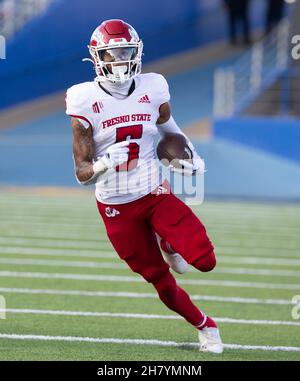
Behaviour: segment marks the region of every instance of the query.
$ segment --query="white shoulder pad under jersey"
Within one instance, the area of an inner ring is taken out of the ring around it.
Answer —
[[[170,99],[169,87],[167,82],[165,78],[161,74],[153,73],[147,73],[139,76],[146,87],[149,87],[154,92],[155,96],[155,103],[156,103],[158,107],[162,104],[168,102]]]
[[[94,82],[85,82],[73,86],[68,89],[66,95],[66,114],[74,117],[78,118],[81,122],[86,128],[93,125],[93,120],[91,120],[90,103],[90,98],[94,91],[95,87]]]

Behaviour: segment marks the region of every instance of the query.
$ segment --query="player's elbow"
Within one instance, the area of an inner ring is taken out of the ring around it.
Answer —
[[[76,176],[76,179],[79,184],[83,186],[91,185],[96,183],[98,178],[99,177],[95,174],[90,177],[91,178],[86,178],[81,172],[76,170],[75,172]]]
[[[84,182],[84,180],[81,172],[79,168],[77,167],[76,166],[75,174],[77,181],[81,183],[82,182]]]
[[[76,168],[75,175],[77,182],[81,185],[86,186],[84,185],[89,185],[89,183],[84,177],[81,172],[78,168]]]

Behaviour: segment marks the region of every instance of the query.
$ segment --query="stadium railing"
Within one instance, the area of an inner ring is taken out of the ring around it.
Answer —
[[[20,28],[34,17],[38,15],[46,9],[53,0],[2,0],[0,3],[0,34],[5,36],[7,38],[12,38],[14,35]]]
[[[214,80],[214,117],[217,118],[231,117],[235,115],[243,114],[250,110],[249,114],[273,114],[290,113],[291,99],[299,99],[296,93],[300,93],[300,87],[293,86],[291,85],[295,78],[300,78],[299,70],[292,67],[290,60],[290,28],[291,24],[289,19],[284,19],[271,33],[260,41],[254,44],[233,66],[216,70]],[[252,106],[259,98],[260,109],[264,112],[256,112],[255,107]],[[270,92],[267,97],[262,95]]]

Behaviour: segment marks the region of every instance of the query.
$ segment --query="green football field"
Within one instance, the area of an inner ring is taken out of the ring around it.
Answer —
[[[211,273],[201,273],[192,269],[185,275],[176,275],[178,282],[191,296],[196,304],[208,314],[216,318],[226,347],[222,355],[203,354],[197,351],[197,332],[182,319],[164,306],[156,296],[154,289],[136,274],[132,273],[118,257],[106,237],[105,230],[98,214],[92,193],[71,193],[67,190],[56,193],[31,191],[1,191],[0,198],[0,292],[2,302],[6,301],[6,319],[0,319],[0,360],[291,360],[300,360],[300,309],[292,303],[292,298],[300,293],[300,205],[282,204],[207,202],[193,209],[204,223],[215,246],[218,261],[217,268]],[[293,320],[292,309],[296,315]]]

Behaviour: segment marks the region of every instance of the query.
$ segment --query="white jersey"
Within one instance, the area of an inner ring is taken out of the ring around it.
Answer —
[[[162,104],[169,101],[170,97],[168,85],[164,77],[156,73],[141,74],[134,78],[135,84],[135,89],[129,96],[123,99],[117,99],[104,91],[96,81],[78,84],[68,89],[66,100],[67,106],[66,113],[79,119],[87,129],[90,125],[93,130],[93,137],[95,144],[95,160],[105,154],[108,147],[115,143],[126,140],[130,140],[129,151],[129,162],[114,169],[110,169],[100,176],[96,183],[96,197],[98,201],[108,204],[121,204],[136,200],[153,191],[161,182],[157,162],[156,164],[154,142],[158,132],[156,122],[159,116],[159,109]]]

